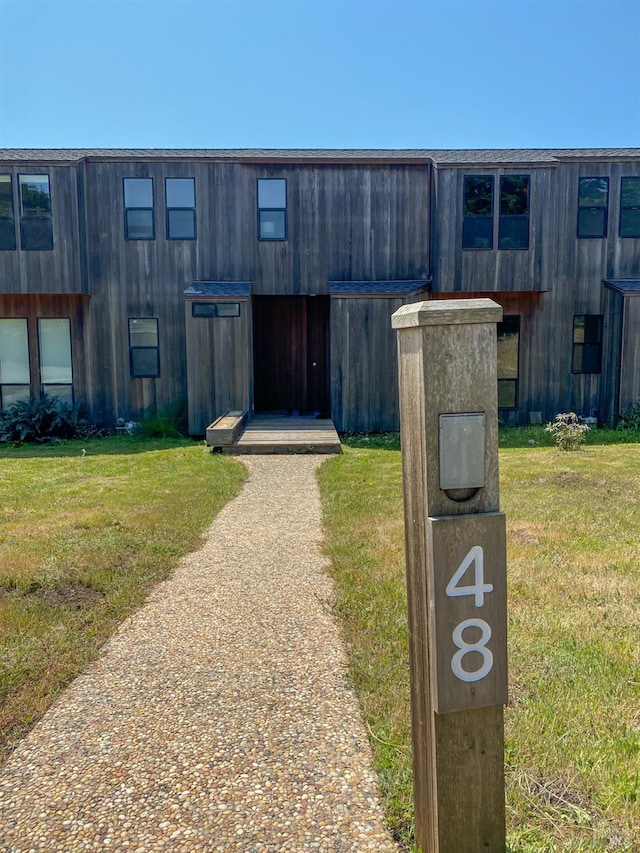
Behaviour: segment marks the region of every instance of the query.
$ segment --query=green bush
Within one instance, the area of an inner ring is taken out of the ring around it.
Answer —
[[[640,401],[634,403],[630,413],[620,413],[617,429],[621,430],[629,430],[637,432],[640,432]]]
[[[145,438],[178,438],[187,435],[187,406],[186,401],[179,401],[169,405],[156,414],[148,414],[136,425],[135,434]]]
[[[65,439],[87,437],[97,434],[97,430],[91,425],[86,401],[82,399],[74,404],[65,403],[56,398],[45,394],[41,397],[17,402],[4,411],[0,411],[0,442],[20,444],[27,442],[41,443],[57,439]]]
[[[544,429],[545,431],[551,433],[559,449],[566,451],[578,450],[584,441],[589,428],[588,424],[581,424],[576,414],[572,412],[560,413],[556,415],[553,422],[548,422]]]

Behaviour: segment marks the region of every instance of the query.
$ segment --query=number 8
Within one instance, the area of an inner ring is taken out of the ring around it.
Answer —
[[[454,655],[451,661],[451,667],[455,676],[463,682],[473,682],[481,680],[490,672],[493,666],[493,654],[487,646],[492,634],[490,626],[483,619],[472,618],[464,621],[457,625],[453,632],[452,637],[454,643],[459,650]],[[462,666],[462,660],[465,655],[473,651],[477,652],[483,656],[483,663],[480,669],[473,672],[466,671]],[[482,633],[481,638],[475,643],[470,644],[465,642],[462,636],[464,631],[471,627],[481,628]]]

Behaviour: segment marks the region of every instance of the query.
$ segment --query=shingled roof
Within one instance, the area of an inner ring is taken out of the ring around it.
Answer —
[[[299,163],[309,162],[328,163],[360,162],[371,163],[434,163],[443,167],[458,165],[494,165],[511,164],[554,165],[563,161],[640,160],[640,148],[514,149],[463,149],[457,150],[435,149],[184,149],[103,149],[91,148],[69,149],[8,149],[0,149],[0,160],[7,162],[65,163],[86,160],[110,161],[127,160],[159,161],[168,160],[194,160],[220,162],[226,161],[252,163],[264,162]]]

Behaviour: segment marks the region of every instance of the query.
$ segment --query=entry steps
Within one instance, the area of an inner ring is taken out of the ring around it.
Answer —
[[[338,454],[342,452],[339,438],[331,419],[306,416],[287,416],[263,414],[255,416],[249,420],[247,412],[229,411],[212,423],[206,430],[206,442],[212,449],[229,454],[239,455],[246,454],[282,454],[297,453]]]

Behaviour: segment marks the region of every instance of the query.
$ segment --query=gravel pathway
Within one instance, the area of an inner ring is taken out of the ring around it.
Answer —
[[[355,696],[346,682],[344,648],[328,607],[333,592],[320,549],[322,512],[314,473],[322,457],[305,456],[255,457],[245,459],[251,476],[241,495],[218,514],[203,548],[182,560],[172,579],[158,586],[144,607],[127,620],[105,648],[103,656],[71,685],[0,770],[0,848],[4,851],[80,851],[87,850],[160,851],[373,851],[388,853],[398,850],[383,826],[369,748]]]

